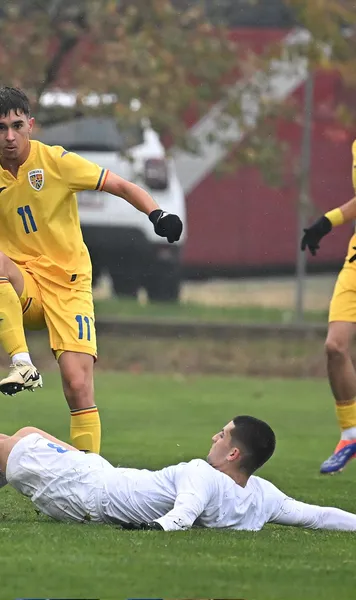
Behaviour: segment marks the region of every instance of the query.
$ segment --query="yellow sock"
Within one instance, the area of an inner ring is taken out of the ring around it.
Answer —
[[[28,349],[26,341],[23,323],[23,317],[21,303],[12,285],[6,277],[0,277],[0,342],[6,353],[12,356],[18,353],[28,353]]]
[[[336,405],[336,413],[337,417],[341,430],[350,429],[348,428],[356,427],[356,400],[350,404],[344,405]]]
[[[71,410],[70,437],[72,445],[78,449],[99,454],[100,452],[101,436],[101,428],[100,417],[96,406],[94,406],[85,409]]]

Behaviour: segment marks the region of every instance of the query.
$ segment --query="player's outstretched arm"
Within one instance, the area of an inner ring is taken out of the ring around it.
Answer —
[[[319,243],[322,238],[330,232],[333,227],[349,222],[356,219],[356,197],[339,207],[328,212],[316,221],[309,227],[304,230],[304,234],[301,241],[301,250],[304,251],[307,247],[314,257],[319,247]]]
[[[154,528],[153,522],[157,524],[156,529],[160,528],[165,531],[179,531],[186,530],[192,527],[194,523],[202,513],[210,501],[215,489],[214,470],[204,461],[200,459],[194,459],[185,465],[182,469],[176,480],[176,499],[173,509],[163,516],[150,523],[149,530]]]
[[[175,503],[174,508],[162,517],[150,524],[149,529],[153,529],[152,524],[156,523],[161,530],[168,531],[181,531],[190,529],[201,514],[206,506],[200,494],[194,491],[186,493],[183,492],[178,494]]]
[[[141,212],[145,213],[153,224],[156,234],[167,239],[170,244],[179,240],[182,232],[183,227],[181,219],[176,215],[164,212],[150,195],[147,191],[133,183],[128,181],[109,171],[104,184],[102,190],[124,199]]]
[[[322,529],[344,531],[356,531],[356,515],[334,507],[324,507],[312,505],[297,501],[287,496],[281,504],[279,510],[269,522],[284,525],[315,529]]]

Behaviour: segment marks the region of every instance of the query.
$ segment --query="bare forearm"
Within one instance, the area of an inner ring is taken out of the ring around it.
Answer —
[[[340,207],[342,213],[344,218],[344,222],[348,222],[352,220],[356,219],[356,197],[355,197]]]
[[[153,211],[159,209],[159,206],[146,190],[133,183],[126,180],[111,172],[109,172],[107,178],[103,187],[103,191],[107,192],[119,197],[123,198],[138,210],[148,215]]]
[[[351,221],[356,219],[356,196],[349,201],[341,206],[326,213],[325,215],[330,221],[333,226],[337,226]]]
[[[178,215],[168,213],[163,211],[147,191],[135,184],[126,180],[115,174],[109,171],[101,191],[106,192],[124,199],[139,211],[147,215],[153,225],[155,233],[161,237],[166,238],[169,244],[179,241],[183,228],[182,222]]]
[[[130,182],[125,182],[125,186],[122,186],[121,195],[123,198],[138,210],[148,215],[154,210],[159,209],[158,205],[152,197],[146,191],[135,184]]]

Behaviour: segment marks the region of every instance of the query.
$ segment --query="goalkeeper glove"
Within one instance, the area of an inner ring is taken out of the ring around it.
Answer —
[[[307,247],[312,255],[312,256],[316,256],[316,252],[319,248],[319,243],[322,238],[330,232],[332,228],[332,224],[330,220],[324,215],[315,222],[308,228],[304,228],[304,234],[301,241],[301,250],[304,251]]]
[[[176,215],[165,212],[159,209],[156,209],[149,214],[149,220],[153,223],[155,232],[158,235],[162,237],[166,237],[169,243],[172,243],[179,240],[182,232],[183,227],[181,219]]]

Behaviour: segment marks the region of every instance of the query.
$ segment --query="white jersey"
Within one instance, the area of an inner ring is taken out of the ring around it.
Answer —
[[[156,471],[120,468],[107,472],[103,490],[98,506],[104,521],[110,523],[127,523],[138,524],[157,520],[165,530],[176,530],[185,529],[195,525],[213,528],[224,528],[250,530],[259,530],[278,512],[285,497],[273,484],[258,477],[251,477],[244,488],[238,485],[228,476],[216,470],[205,461],[200,459],[195,459],[187,463],[182,463]]]

